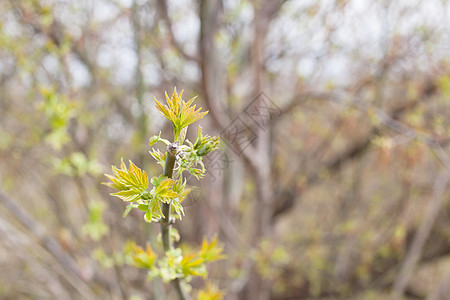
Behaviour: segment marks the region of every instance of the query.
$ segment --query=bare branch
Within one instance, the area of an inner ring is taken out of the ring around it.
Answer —
[[[93,294],[93,293],[87,285],[80,284],[88,280],[83,276],[81,271],[74,261],[61,247],[58,242],[46,234],[45,229],[38,223],[21,207],[15,202],[9,198],[3,193],[0,190],[0,201],[14,216],[20,222],[37,238],[46,250],[53,255],[62,267],[71,274],[74,278],[78,279],[78,283],[75,287],[82,295]]]
[[[447,272],[447,273],[441,280],[438,284],[435,290],[428,296],[427,300],[438,300],[445,299],[446,295],[448,296],[450,293],[450,271]]]
[[[171,43],[175,48],[185,59],[197,62],[198,64],[201,60],[195,55],[191,55],[186,52],[176,39],[172,28],[172,23],[169,16],[167,5],[167,1],[163,0],[159,0],[158,3],[163,17],[167,27],[171,42]]]
[[[410,278],[421,256],[425,243],[429,236],[443,202],[444,195],[449,180],[448,171],[443,171],[436,179],[433,191],[433,195],[421,224],[417,232],[414,237],[413,241],[399,273],[394,283],[390,299],[399,299],[404,293]]]

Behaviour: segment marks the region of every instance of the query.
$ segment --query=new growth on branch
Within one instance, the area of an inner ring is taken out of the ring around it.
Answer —
[[[213,137],[202,134],[202,128],[198,125],[196,139],[193,143],[186,138],[188,126],[201,119],[209,112],[203,112],[201,107],[197,109],[194,103],[196,96],[185,102],[182,98],[182,92],[178,94],[175,88],[171,98],[165,93],[167,105],[163,104],[155,98],[156,106],[160,113],[173,124],[174,142],[161,137],[161,132],[149,139],[150,147],[161,141],[167,147],[164,154],[158,149],[153,148],[149,153],[163,169],[162,174],[149,180],[146,172],[129,160],[129,168],[122,159],[120,168],[112,166],[113,175],[104,174],[111,180],[105,184],[118,191],[110,194],[128,203],[124,213],[124,217],[134,208],[144,212],[144,221],[149,222],[157,222],[161,224],[161,238],[164,251],[164,257],[158,260],[157,255],[148,243],[145,250],[133,243],[128,249],[128,253],[136,267],[149,269],[149,278],[160,277],[166,282],[172,282],[179,299],[189,299],[189,292],[191,288],[188,284],[192,276],[201,276],[207,278],[206,263],[224,258],[221,247],[215,237],[210,243],[205,238],[201,248],[197,253],[183,254],[180,248],[174,248],[173,243],[178,242],[180,236],[172,226],[176,219],[180,219],[185,215],[182,203],[190,191],[186,186],[186,179],[184,174],[188,172],[200,180],[205,176],[206,170],[202,158],[207,154],[218,149],[219,137]],[[207,283],[207,289],[200,291],[197,295],[203,299],[221,299],[221,293],[211,285]]]

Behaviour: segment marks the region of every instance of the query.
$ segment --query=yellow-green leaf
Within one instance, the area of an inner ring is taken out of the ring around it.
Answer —
[[[155,262],[156,262],[157,256],[153,251],[149,244],[146,245],[146,249],[145,250],[141,247],[140,247],[135,244],[133,244],[131,252],[132,262],[133,260],[133,265],[139,268],[150,269],[153,267]]]
[[[194,97],[187,101],[187,102],[182,99],[182,95],[183,91],[178,95],[175,87],[173,94],[170,98],[165,92],[166,100],[168,105],[164,105],[159,101],[155,97],[156,108],[160,111],[162,115],[172,122],[174,128],[175,136],[175,140],[178,140],[180,134],[182,129],[204,117],[209,111],[201,112],[201,107],[197,109],[195,103],[192,107],[192,104],[196,97]]]
[[[203,241],[201,249],[199,255],[203,260],[207,262],[212,261],[218,260],[226,258],[223,254],[223,248],[222,246],[218,244],[218,242],[217,235],[209,244],[205,237]]]

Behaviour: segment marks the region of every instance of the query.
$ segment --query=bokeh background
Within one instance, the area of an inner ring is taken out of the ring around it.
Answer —
[[[200,123],[208,134],[221,134],[224,142],[219,155],[209,156],[209,173],[203,182],[189,181],[194,191],[185,203],[186,218],[176,224],[185,247],[198,248],[203,238],[218,235],[228,257],[209,266],[209,279],[230,299],[450,299],[450,197],[448,180],[450,172],[450,2],[445,0],[323,0],[319,1],[243,0],[158,1],[154,0],[0,0],[0,299],[174,299],[174,293],[159,281],[148,282],[145,271],[124,264],[123,248],[128,240],[157,243],[158,225],[146,224],[138,211],[122,219],[125,203],[108,195],[112,191],[101,184],[112,165],[129,158],[153,176],[161,171],[149,154],[148,138],[159,132],[171,136],[171,125],[155,110],[153,98],[163,99],[165,91],[184,89],[184,99],[199,94],[198,104],[210,112]],[[193,292],[203,287],[203,280],[193,280]]]

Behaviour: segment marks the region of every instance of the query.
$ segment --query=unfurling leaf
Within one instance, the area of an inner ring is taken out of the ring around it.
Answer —
[[[114,176],[104,174],[112,181],[105,184],[119,191],[115,193],[111,193],[111,195],[116,196],[127,202],[131,202],[139,200],[144,195],[149,183],[147,174],[134,164],[131,160],[129,161],[130,165],[128,169],[122,159],[121,164],[121,168],[119,169],[114,166],[112,168]]]
[[[202,179],[205,173],[203,170],[194,168],[190,168],[189,171],[197,180]]]
[[[130,203],[126,208],[123,214],[123,217],[125,217],[130,213],[132,209],[138,207],[138,206],[139,205],[135,204]]]
[[[150,203],[148,207],[148,211],[154,219],[158,219],[164,216],[161,209],[160,201],[159,201],[155,198],[151,200]]]
[[[151,146],[158,142],[158,141],[162,141],[163,142],[168,146],[170,143],[169,141],[163,138],[161,138],[161,131],[158,136],[155,135],[149,139],[149,146]]]
[[[226,258],[225,255],[222,254],[223,248],[222,246],[218,244],[217,235],[210,243],[204,238],[203,240],[202,247],[200,251],[199,256],[206,262],[218,260]]]
[[[182,129],[195,122],[199,120],[209,112],[201,112],[201,107],[197,109],[195,104],[191,105],[196,98],[195,96],[186,102],[182,99],[182,95],[183,91],[178,95],[175,87],[173,94],[170,98],[165,92],[166,100],[168,105],[164,105],[155,98],[156,107],[161,113],[165,117],[172,122],[174,128],[175,136],[175,140],[179,141],[180,136]]]
[[[180,263],[182,270],[184,276],[188,276],[192,275],[197,276],[206,276],[206,268],[204,264],[203,263],[203,259],[200,258],[195,255],[197,254],[190,254],[188,255],[184,255],[183,258]]]
[[[120,191],[129,189],[133,187],[137,189],[145,190],[148,186],[148,178],[146,172],[137,167],[131,160],[129,161],[130,165],[129,169],[127,169],[125,164],[122,159],[121,164],[121,168],[119,169],[112,165],[112,169],[114,173],[115,177],[111,176],[112,175],[104,174],[113,182],[109,183],[104,183],[107,185]]]
[[[145,250],[141,247],[140,247],[133,243],[131,249],[130,248],[131,251],[130,255],[132,259],[132,264],[137,267],[140,268],[148,269],[152,269],[157,258],[157,256],[153,251],[149,244],[146,245],[146,249]]]
[[[181,204],[177,201],[173,200],[172,202],[172,206],[175,210],[175,211],[180,218],[181,220],[181,215],[183,215],[184,217],[185,213],[184,215],[184,210]]]
[[[160,178],[157,179],[159,180],[155,182],[154,195],[154,196],[158,198],[162,201],[168,203],[173,199],[179,197],[179,195],[175,190],[174,192],[173,187],[176,182],[176,180],[169,178],[165,178],[164,180],[160,181],[159,182]]]
[[[193,146],[193,147],[195,151],[198,156],[203,156],[217,149],[218,149],[219,140],[219,136],[213,137],[208,136],[210,135],[203,135],[201,130],[201,126],[198,126],[196,140]]]
[[[121,192],[111,193],[110,195],[119,197],[120,198],[124,201],[128,202],[132,202],[136,201],[141,198],[141,193],[138,191],[132,188],[128,190],[119,191]]]

